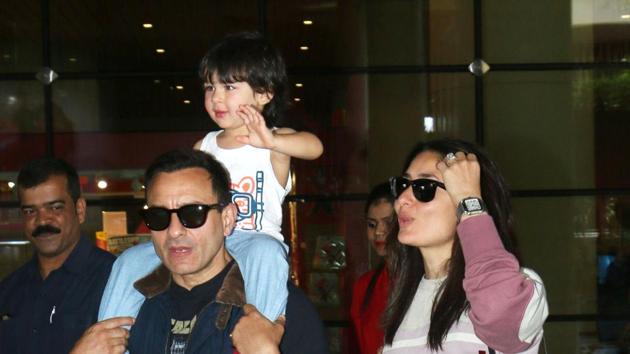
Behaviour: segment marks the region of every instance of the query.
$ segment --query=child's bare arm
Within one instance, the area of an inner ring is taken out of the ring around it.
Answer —
[[[318,137],[311,133],[302,131],[298,131],[288,128],[280,128],[273,131],[274,134],[275,146],[272,150],[275,152],[302,159],[311,160],[315,159],[321,156],[323,152],[323,147],[322,143]]]
[[[260,148],[270,149],[275,158],[282,158],[277,155],[286,155],[286,157],[292,157],[310,160],[318,158],[323,152],[323,146],[319,138],[313,134],[306,132],[298,132],[289,128],[281,128],[271,131],[266,125],[264,119],[260,113],[250,106],[242,106],[238,113],[245,123],[249,131],[249,135],[242,135],[237,137],[237,141]]]
[[[198,140],[195,144],[194,143],[193,149],[197,150],[201,150],[201,146],[203,139]]]

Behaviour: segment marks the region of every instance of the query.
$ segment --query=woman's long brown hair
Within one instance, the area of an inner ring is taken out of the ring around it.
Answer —
[[[462,140],[448,139],[441,139],[415,145],[407,157],[403,171],[406,171],[416,157],[421,153],[427,151],[435,152],[443,156],[460,151],[476,154],[481,170],[481,193],[490,215],[493,219],[505,248],[515,255],[515,243],[512,237],[510,196],[506,184],[495,163],[489,159],[486,153],[475,145]],[[394,225],[387,244],[388,266],[391,278],[390,292],[383,320],[385,332],[385,343],[390,344],[412,302],[418,286],[425,273],[422,255],[417,248],[401,244],[397,239],[398,225]],[[434,351],[441,350],[443,342],[450,329],[470,306],[463,288],[465,265],[464,256],[456,234],[448,266],[446,279],[440,288],[432,309],[428,337],[428,345]]]

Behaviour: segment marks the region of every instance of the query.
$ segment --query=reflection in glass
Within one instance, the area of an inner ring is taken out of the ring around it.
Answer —
[[[238,0],[227,2],[220,2],[199,0],[182,2],[153,2],[149,4],[137,1],[116,0],[100,2],[88,2],[77,0],[70,0],[62,3],[50,2],[50,21],[52,60],[52,65],[55,70],[61,72],[132,72],[136,71],[149,72],[163,71],[195,73],[198,62],[213,41],[228,33],[246,29],[253,30],[257,28],[258,22],[257,2]],[[152,23],[152,28],[146,29],[144,23]],[[164,53],[158,53],[155,49],[163,49]]]
[[[630,156],[618,151],[626,151],[630,146],[625,132],[630,131],[630,124],[626,118],[630,108],[630,101],[624,93],[630,82],[628,71],[586,71],[502,72],[490,72],[485,83],[486,108],[485,127],[487,148],[495,155],[513,189],[586,188],[618,188],[630,186],[630,182],[626,177],[630,171]]]
[[[428,48],[429,64],[435,65],[460,64],[465,64],[470,62],[474,58],[473,49],[474,42],[473,33],[473,7],[476,2],[465,0],[441,0],[437,1],[427,1],[428,13]]]
[[[620,338],[630,315],[630,239],[630,196],[602,196],[601,197],[531,198],[514,198],[513,202],[516,218],[515,230],[519,244],[523,264],[536,270],[545,282],[550,311],[554,315],[596,314],[609,317],[598,320],[598,338],[603,341],[615,341]]]
[[[16,171],[25,159],[32,158],[43,155],[46,149],[44,132],[45,128],[43,106],[42,84],[37,81],[0,81],[0,172]]]
[[[41,22],[42,18],[41,11],[42,2],[37,0],[4,0],[0,2],[0,73],[34,72],[40,69],[42,62],[42,33]]]
[[[424,38],[425,11],[422,1],[366,1],[352,2],[344,1],[317,3],[306,1],[288,1],[268,1],[268,31],[271,39],[281,50],[286,59],[289,67],[341,66],[414,65],[426,63],[426,54]],[[305,18],[312,21],[312,25],[304,25]],[[308,51],[299,50],[303,46],[308,46]]]
[[[626,0],[603,1],[589,0],[555,1],[537,0],[525,2],[512,0],[506,1],[487,1],[482,4],[484,57],[490,64],[497,63],[617,62],[624,62],[630,59],[630,48],[626,45],[630,37],[630,22],[622,16],[628,12]]]
[[[58,80],[53,87],[53,107],[54,127],[56,132],[126,132],[210,130],[214,125],[205,111],[203,104],[203,92],[200,80],[191,74],[191,77],[163,77],[132,79],[88,80]]]

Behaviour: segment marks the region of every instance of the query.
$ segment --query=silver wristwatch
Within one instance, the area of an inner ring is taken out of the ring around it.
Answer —
[[[486,207],[482,199],[477,197],[469,197],[461,200],[457,208],[457,222],[459,223],[463,215],[475,215],[483,213],[487,211]]]

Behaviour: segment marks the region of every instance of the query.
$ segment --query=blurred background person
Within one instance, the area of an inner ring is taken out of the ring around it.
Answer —
[[[385,266],[386,248],[386,238],[390,231],[394,216],[394,198],[388,183],[382,183],[375,186],[368,195],[365,207],[367,240],[379,259],[376,268],[365,273],[358,279],[354,286],[351,307],[351,318],[357,344],[361,354],[376,354],[383,344],[383,331],[381,323],[381,316],[386,306],[389,282],[389,276]]]

